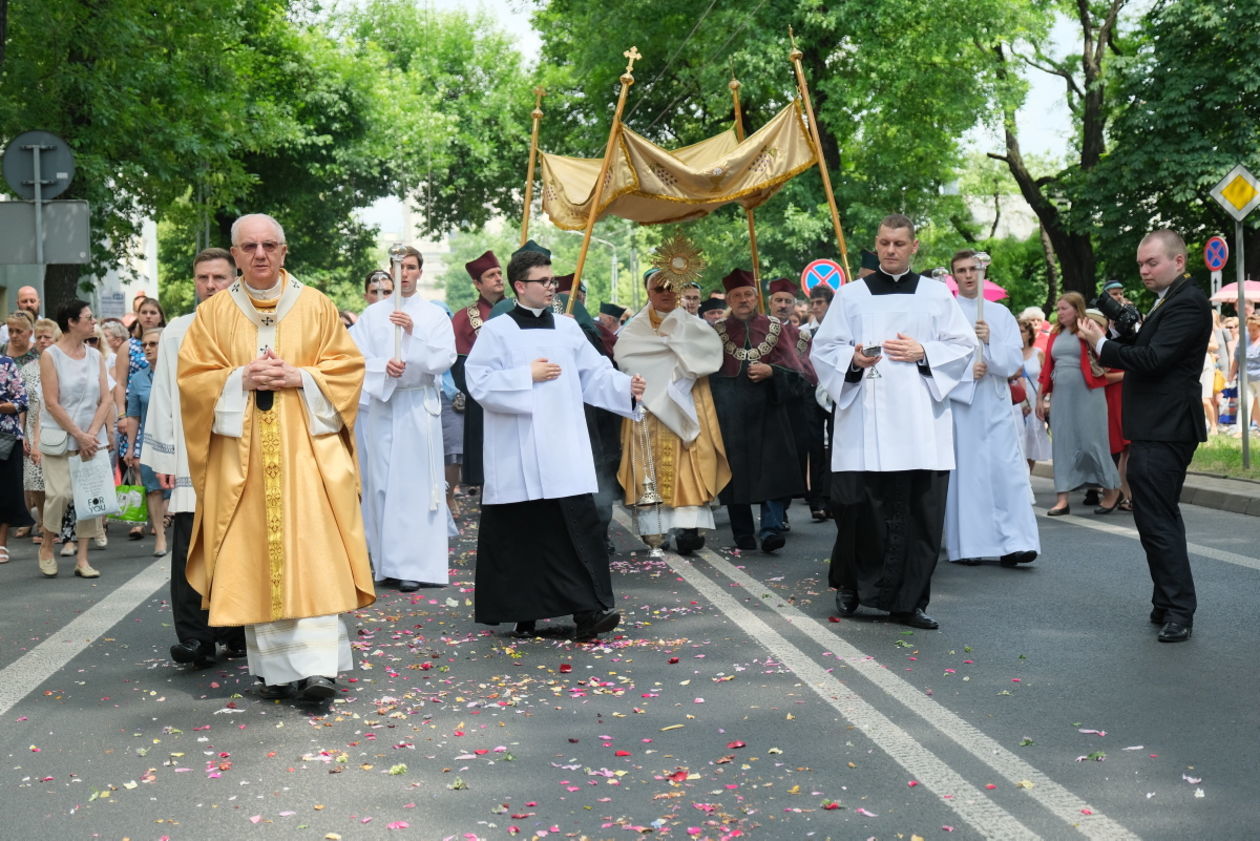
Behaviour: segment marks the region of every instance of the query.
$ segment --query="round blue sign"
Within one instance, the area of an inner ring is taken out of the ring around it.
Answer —
[[[1228,262],[1229,250],[1226,242],[1221,236],[1213,236],[1206,242],[1204,250],[1204,261],[1207,268],[1211,271],[1220,271]]]
[[[833,260],[825,259],[813,260],[806,266],[801,275],[801,287],[807,295],[818,285],[825,285],[837,292],[846,279],[844,272],[840,265]]]

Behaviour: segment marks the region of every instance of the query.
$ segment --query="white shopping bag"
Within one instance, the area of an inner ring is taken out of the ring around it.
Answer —
[[[102,447],[92,458],[85,461],[77,453],[71,454],[69,460],[71,484],[73,488],[76,517],[80,520],[115,514],[120,511],[116,494],[114,478],[108,451]]]

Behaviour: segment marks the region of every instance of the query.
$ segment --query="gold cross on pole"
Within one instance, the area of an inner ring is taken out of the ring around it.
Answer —
[[[630,49],[622,53],[628,60],[626,71],[626,73],[632,73],[634,62],[643,57],[642,56],[637,49],[637,46],[632,45]]]

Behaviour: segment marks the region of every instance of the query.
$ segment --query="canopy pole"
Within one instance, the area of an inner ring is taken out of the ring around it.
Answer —
[[[608,174],[615,145],[621,129],[621,120],[629,89],[635,80],[632,74],[634,62],[642,57],[633,44],[630,49],[622,53],[629,60],[626,69],[619,79],[621,85],[617,104],[604,156],[591,198],[591,203],[582,243],[575,268],[573,282],[565,312],[571,314],[581,286],[582,274],[598,214],[605,180]]]
[[[793,63],[799,89],[809,122],[809,131],[818,160],[818,164],[831,216],[847,279],[852,279],[853,275],[850,271],[846,244],[825,158],[823,152],[820,135],[801,61],[803,54],[796,46],[793,30],[789,25],[789,36],[792,42],[789,58]]]
[[[538,86],[533,89],[536,99],[535,109],[531,113],[532,123],[531,141],[524,198],[523,218],[521,227],[520,246],[524,246],[528,239],[528,230],[532,207],[534,183],[535,162],[537,157],[539,128],[543,112],[541,108],[541,101],[545,93],[544,88]]]
[[[765,314],[766,310],[759,267],[759,255],[755,230],[755,216],[752,208],[746,208],[753,277],[756,285],[759,312]],[[742,143],[745,137],[739,92],[741,84],[734,76],[728,84],[732,95],[734,111],[734,128],[737,140]]]

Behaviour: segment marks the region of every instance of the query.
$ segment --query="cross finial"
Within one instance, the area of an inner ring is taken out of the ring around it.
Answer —
[[[641,53],[637,50],[637,46],[632,45],[630,49],[622,53],[628,60],[628,64],[626,69],[626,73],[632,73],[634,64],[638,59],[642,58]]]

